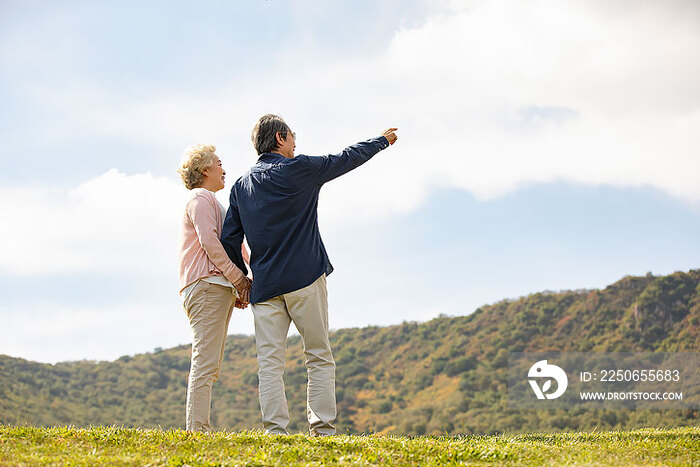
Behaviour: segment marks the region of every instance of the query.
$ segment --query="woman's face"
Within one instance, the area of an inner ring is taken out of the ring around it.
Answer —
[[[205,183],[211,191],[218,191],[224,188],[225,184],[225,177],[226,173],[218,156],[214,156],[214,160],[212,166],[204,170],[203,174],[205,177]]]

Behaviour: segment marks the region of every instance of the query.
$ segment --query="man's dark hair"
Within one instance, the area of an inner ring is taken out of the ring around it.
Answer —
[[[251,139],[258,154],[271,152],[278,148],[278,144],[275,135],[279,132],[282,138],[286,138],[290,129],[283,119],[279,116],[274,114],[266,114],[260,118],[254,127],[251,135]]]

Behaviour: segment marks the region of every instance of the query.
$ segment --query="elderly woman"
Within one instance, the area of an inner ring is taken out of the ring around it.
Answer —
[[[213,146],[200,144],[187,149],[181,166],[178,171],[185,185],[192,193],[186,207],[182,222],[179,260],[180,295],[193,332],[192,352],[186,403],[186,430],[191,431],[210,431],[211,384],[218,379],[223,358],[225,341],[229,322],[234,305],[243,308],[248,305],[251,282],[240,269],[232,263],[219,240],[225,212],[213,193],[224,188],[225,172]],[[246,258],[248,253],[241,247]]]

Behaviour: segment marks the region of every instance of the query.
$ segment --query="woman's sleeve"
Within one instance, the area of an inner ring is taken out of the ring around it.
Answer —
[[[243,259],[246,264],[250,265],[250,259],[249,254],[244,244],[241,244],[241,252]]]
[[[196,231],[200,244],[212,262],[232,284],[238,288],[246,279],[242,271],[230,260],[223,247],[217,233],[217,222],[215,213],[215,209],[219,209],[218,205],[213,204],[203,196],[196,196],[187,204],[187,211]]]

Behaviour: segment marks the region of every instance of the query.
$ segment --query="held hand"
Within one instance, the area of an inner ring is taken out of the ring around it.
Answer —
[[[382,133],[382,136],[385,136],[390,144],[391,145],[392,145],[396,142],[397,138],[395,131],[399,128],[389,128]]]
[[[236,289],[238,292],[238,297],[236,301],[237,308],[239,304],[244,305],[240,308],[245,308],[249,302],[249,296],[252,283],[251,279],[245,278],[245,281],[236,285]]]

